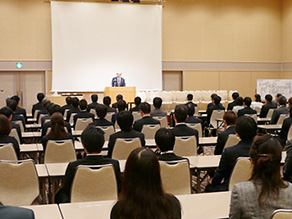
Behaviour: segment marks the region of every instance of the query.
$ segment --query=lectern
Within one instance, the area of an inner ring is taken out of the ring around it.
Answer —
[[[118,94],[122,94],[125,101],[128,102],[133,102],[135,97],[136,97],[136,87],[106,87],[104,92],[104,96],[108,96],[111,97],[112,101],[112,103],[114,103]]]

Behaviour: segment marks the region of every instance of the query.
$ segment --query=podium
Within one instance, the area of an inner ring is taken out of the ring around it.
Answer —
[[[104,96],[108,96],[111,97],[112,101],[112,103],[116,102],[116,96],[119,94],[123,95],[123,99],[127,102],[133,102],[135,97],[136,97],[136,87],[106,87],[104,92]]]

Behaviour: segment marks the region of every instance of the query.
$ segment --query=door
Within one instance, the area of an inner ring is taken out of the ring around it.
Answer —
[[[182,83],[182,72],[180,71],[163,71],[163,90],[168,91],[182,91],[183,88]]]

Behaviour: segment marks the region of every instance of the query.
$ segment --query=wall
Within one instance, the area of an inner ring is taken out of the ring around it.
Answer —
[[[292,62],[292,1],[290,0],[283,0],[282,20],[282,45],[283,51],[282,49],[283,55],[282,60],[285,62]]]

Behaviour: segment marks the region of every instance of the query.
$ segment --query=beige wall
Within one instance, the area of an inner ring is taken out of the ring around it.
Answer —
[[[291,62],[292,60],[292,1],[290,0],[283,0],[282,20],[282,35],[283,55],[282,60],[285,62]]]

